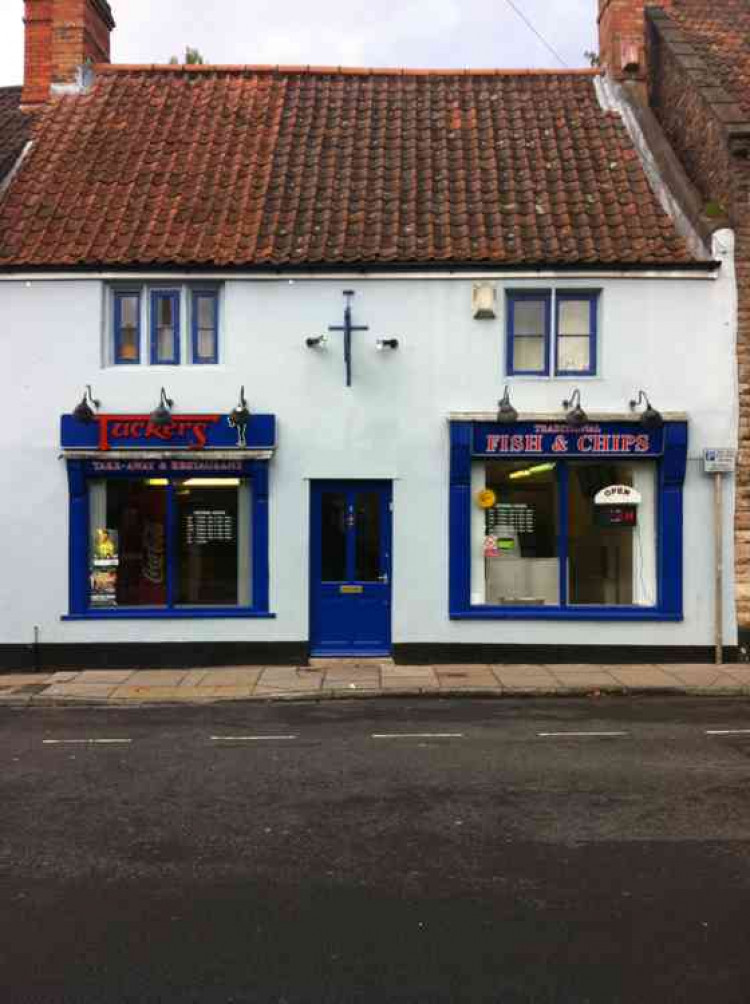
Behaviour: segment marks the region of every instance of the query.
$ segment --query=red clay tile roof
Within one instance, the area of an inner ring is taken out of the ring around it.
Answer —
[[[599,107],[592,72],[402,71],[237,67],[101,67],[91,94],[59,98],[48,113],[33,150],[0,204],[0,266],[73,266],[140,267],[174,266],[279,267],[484,264],[504,265],[662,265],[691,263],[694,259],[650,189],[639,159],[618,116]]]
[[[691,36],[691,42],[706,62],[708,73],[707,84],[721,84],[734,98],[750,119],[750,0],[674,0],[673,7],[666,12]],[[654,0],[654,6],[659,6],[658,0]]]
[[[16,162],[26,143],[31,136],[31,118],[20,111],[21,87],[2,87],[0,91],[0,184]]]

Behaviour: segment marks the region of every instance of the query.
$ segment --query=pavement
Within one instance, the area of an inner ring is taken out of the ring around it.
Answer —
[[[590,664],[566,665],[397,665],[389,660],[315,660],[308,666],[258,666],[172,670],[90,670],[0,675],[0,705],[32,706],[77,705],[189,704],[255,700],[314,700],[361,697],[486,697],[491,698],[625,696],[750,696],[750,664],[707,665],[695,664],[634,665]]]

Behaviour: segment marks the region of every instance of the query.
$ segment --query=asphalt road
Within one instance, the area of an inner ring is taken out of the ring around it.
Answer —
[[[141,710],[0,710],[0,1000],[5,1004],[88,1002],[300,1002],[500,1002],[746,1004],[750,996],[750,702],[623,700],[606,701],[368,701]]]

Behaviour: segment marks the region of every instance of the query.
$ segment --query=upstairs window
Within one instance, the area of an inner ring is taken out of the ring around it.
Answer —
[[[104,353],[104,365],[136,365],[145,364],[164,366],[218,364],[221,352],[219,322],[220,288],[195,288],[191,285],[165,288],[145,284],[139,287],[114,288],[111,293],[107,341]]]
[[[192,344],[193,364],[210,364],[218,362],[218,296],[216,291],[201,291],[193,291],[192,302],[192,315],[193,321]]]
[[[597,338],[598,292],[532,290],[528,291],[512,291],[507,294],[507,326],[506,373],[512,376],[593,376],[597,371]]]
[[[558,292],[556,296],[557,311],[555,371],[557,375],[593,375],[596,371],[596,327],[598,298],[596,294],[583,294],[571,292]]]
[[[140,364],[140,321],[141,305],[139,292],[122,291],[114,294],[114,359],[117,364]]]
[[[180,291],[154,291],[151,295],[151,364],[174,365],[179,364],[180,358]]]

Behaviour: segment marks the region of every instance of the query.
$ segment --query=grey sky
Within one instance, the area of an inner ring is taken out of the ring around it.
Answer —
[[[208,61],[216,63],[281,63],[333,65],[437,67],[551,67],[559,64],[504,0],[364,0],[212,0],[110,0],[118,25],[113,36],[113,61],[124,63],[166,62],[172,54],[182,54],[186,45],[198,47]],[[596,0],[513,0],[570,66],[585,66],[584,51],[596,48]],[[22,83],[23,25],[23,0],[0,0],[0,85]]]

